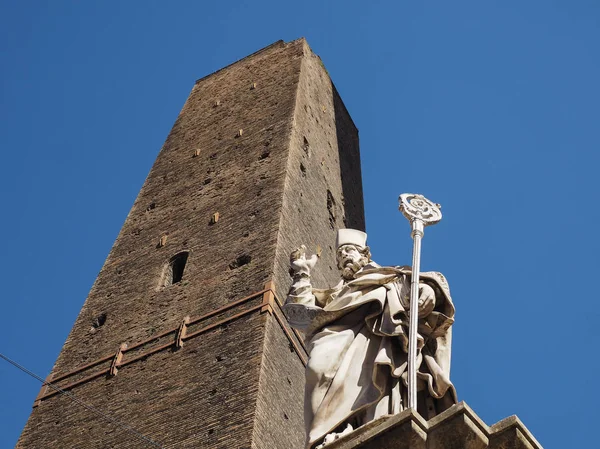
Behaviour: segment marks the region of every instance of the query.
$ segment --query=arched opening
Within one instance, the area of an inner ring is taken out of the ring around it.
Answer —
[[[179,282],[183,279],[184,270],[188,259],[189,253],[188,251],[182,251],[171,258],[168,263],[163,272],[163,278],[161,283],[163,287],[167,287],[171,285],[175,284]]]

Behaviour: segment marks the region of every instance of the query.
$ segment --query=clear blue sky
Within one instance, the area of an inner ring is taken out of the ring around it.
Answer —
[[[159,150],[196,79],[277,40],[304,37],[323,60],[360,131],[367,228],[374,258],[381,264],[410,264],[411,246],[408,224],[397,210],[397,196],[403,192],[420,192],[443,205],[444,221],[425,232],[422,268],[442,271],[448,277],[458,311],[454,329],[452,377],[460,396],[489,424],[516,413],[547,449],[591,448],[597,445],[599,347],[598,258],[600,247],[597,204],[600,133],[600,4],[597,0],[461,1],[210,1],[46,2],[1,0],[0,5],[0,136],[3,168],[0,183],[2,257],[0,263],[2,310],[0,317],[0,350],[42,376],[47,375]],[[13,447],[28,417],[40,384],[0,359],[0,447]]]

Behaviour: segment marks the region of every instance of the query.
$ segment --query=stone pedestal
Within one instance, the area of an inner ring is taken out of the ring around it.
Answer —
[[[382,418],[372,422],[341,438],[337,441],[327,446],[327,449],[488,449],[542,449],[542,447],[519,419],[515,416],[508,417],[490,427],[486,425],[467,404],[462,401],[429,421],[425,421],[422,417],[411,410],[407,410],[397,415]]]

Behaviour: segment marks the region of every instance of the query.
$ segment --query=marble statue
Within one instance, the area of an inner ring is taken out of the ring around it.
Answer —
[[[305,416],[308,449],[320,449],[345,434],[370,421],[386,415],[396,414],[407,408],[407,375],[409,302],[411,273],[411,267],[381,267],[372,260],[364,232],[351,229],[339,229],[337,239],[337,261],[341,274],[341,281],[331,289],[315,289],[311,283],[311,273],[319,258],[315,255],[307,257],[304,245],[291,254],[291,274],[293,281],[283,309],[291,325],[304,333],[309,357],[306,369]],[[449,379],[451,347],[451,326],[454,320],[454,308],[446,280],[440,272],[423,272],[419,277],[417,352],[417,411],[428,420],[457,402],[455,389]]]

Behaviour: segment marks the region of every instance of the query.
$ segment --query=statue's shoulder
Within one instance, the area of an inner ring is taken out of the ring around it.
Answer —
[[[436,281],[441,285],[447,288],[449,288],[447,279],[446,278],[441,272],[431,271],[427,272],[425,272],[421,273],[421,277],[428,279],[431,279]]]
[[[394,274],[411,274],[411,266],[382,266],[378,264],[371,260],[361,271],[364,273]]]

